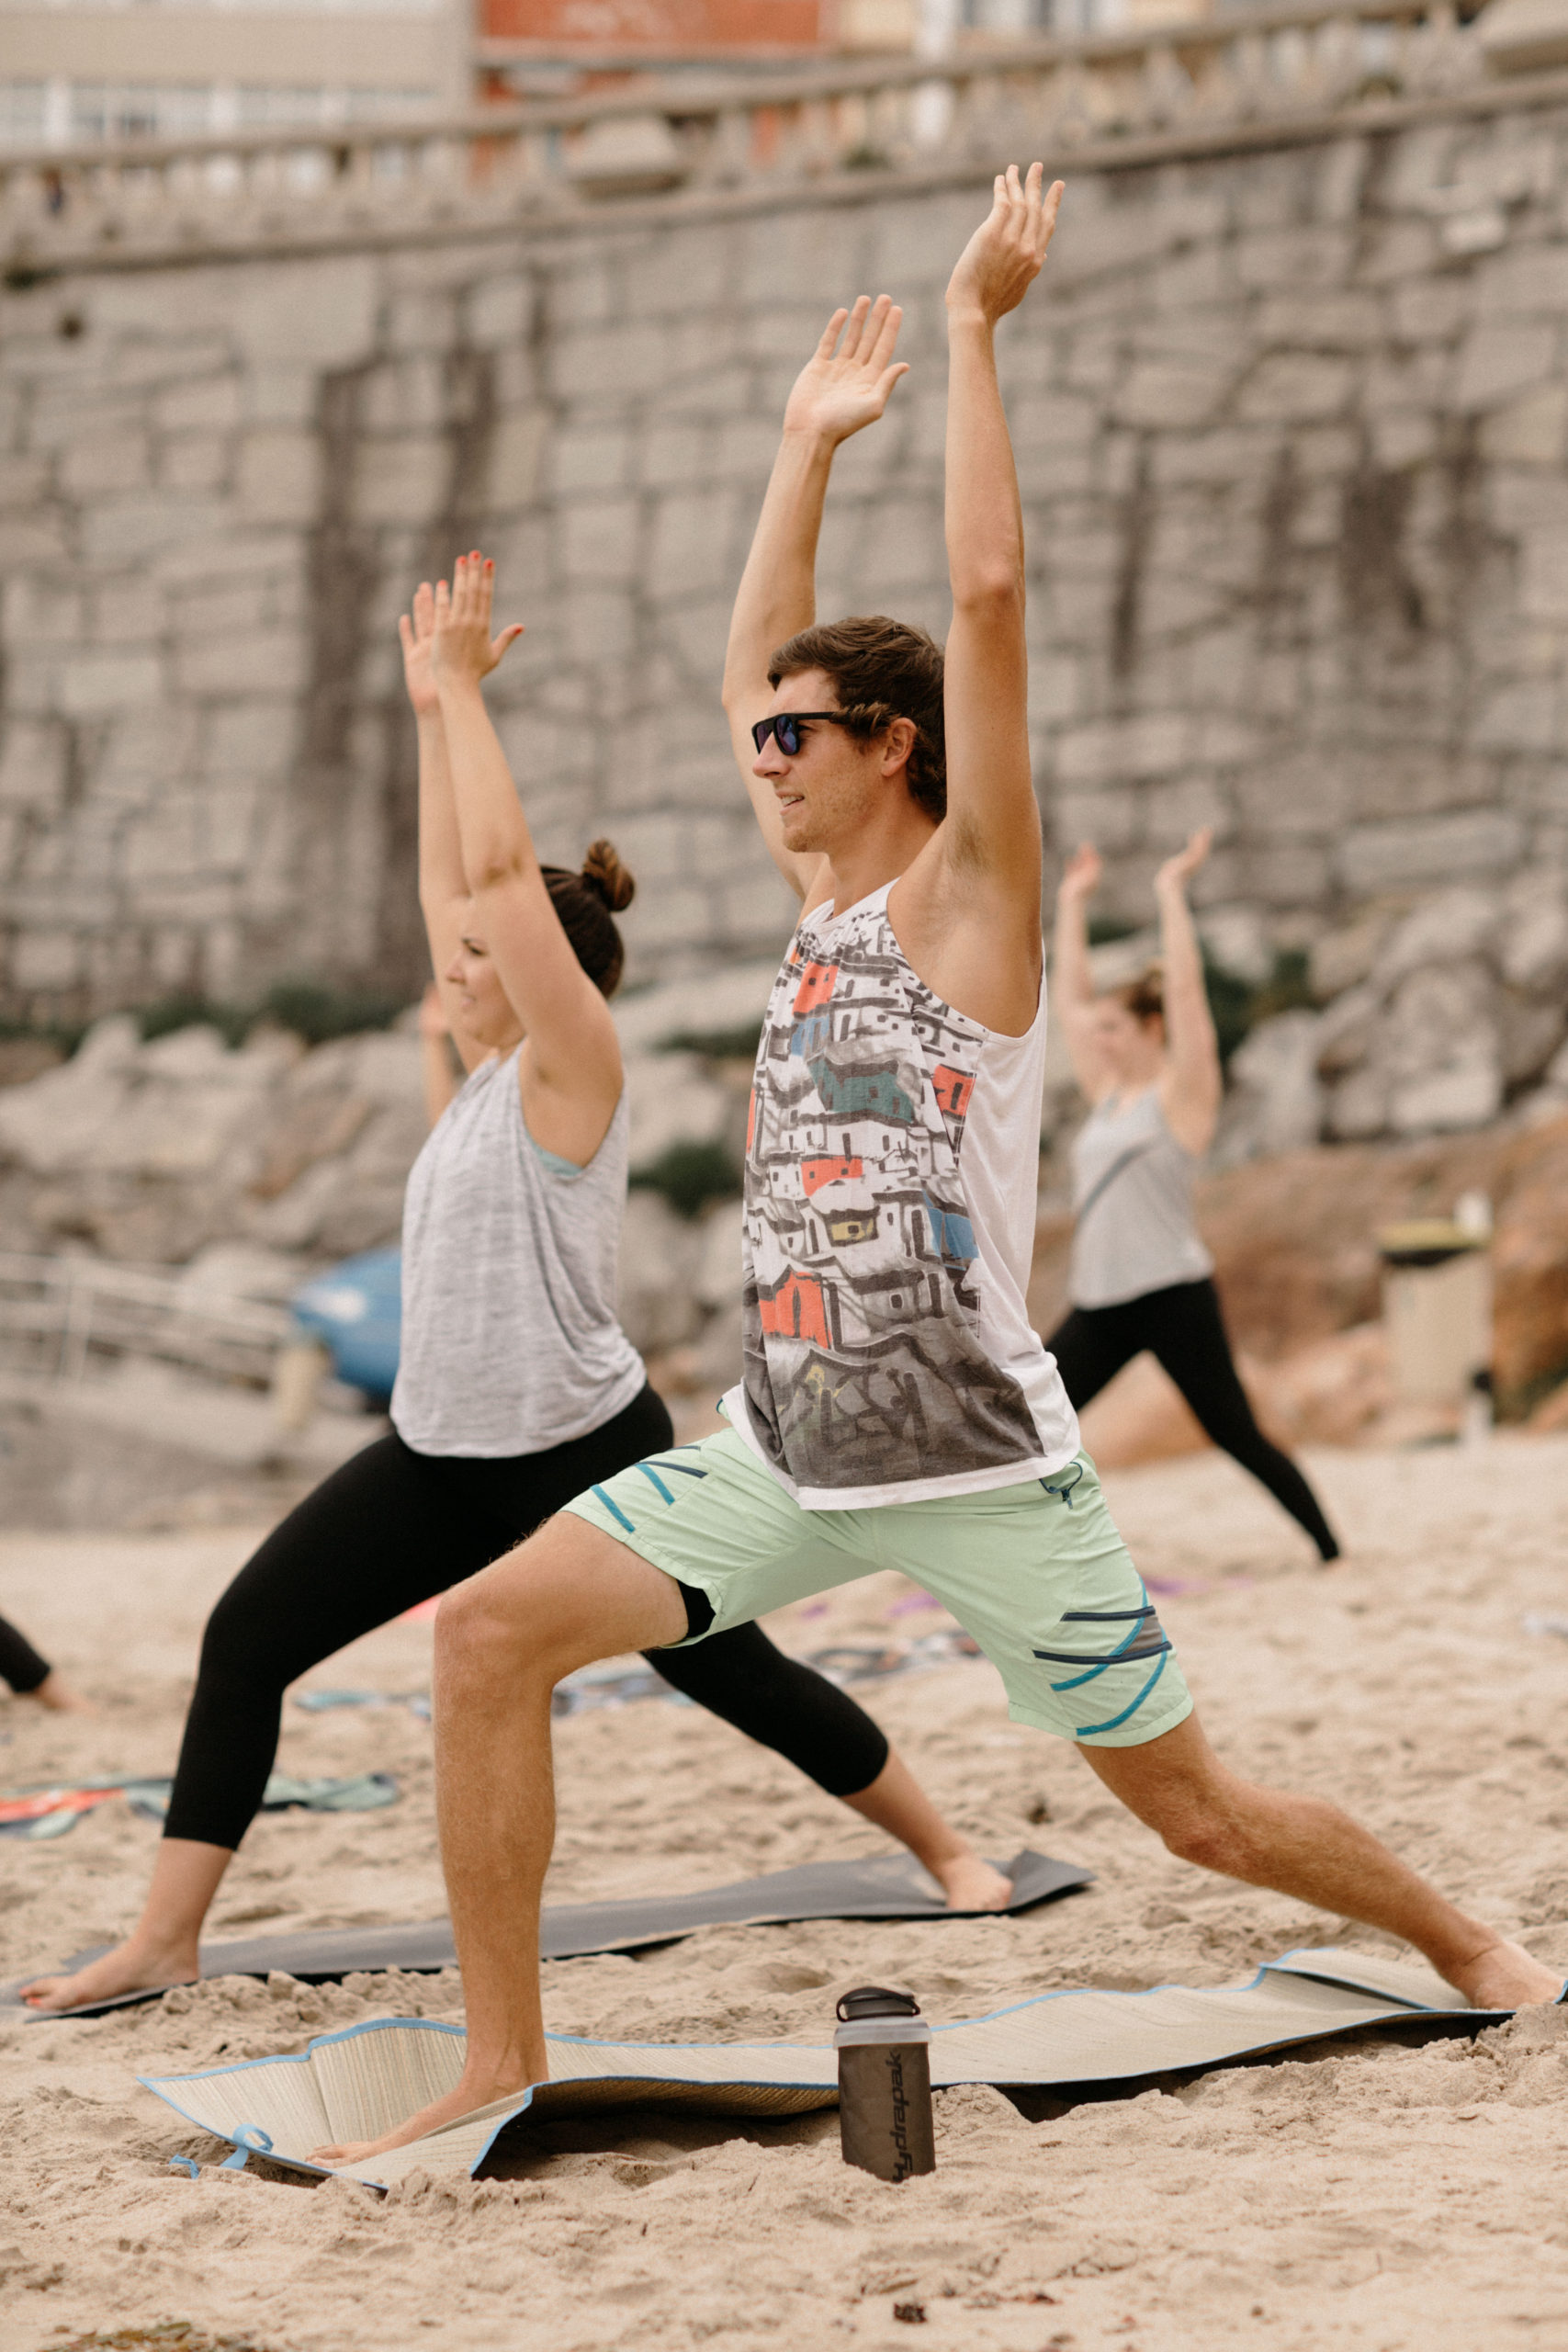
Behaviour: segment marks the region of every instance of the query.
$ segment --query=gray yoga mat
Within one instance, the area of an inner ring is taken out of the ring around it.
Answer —
[[[696,1893],[546,1907],[542,1917],[541,1952],[547,1960],[627,1951],[679,1939],[704,1927],[768,1925],[818,1919],[911,1920],[998,1915],[954,1912],[912,1856],[902,1853],[816,1863]],[[389,1970],[432,1973],[457,1962],[450,1926],[446,1918],[407,1925],[319,1929],[204,1944],[200,1953],[202,1976],[288,1974],[304,1982],[333,1981],[353,1973]],[[1091,1883],[1095,1873],[1024,1849],[1005,1867],[1014,1884],[1007,1913],[1018,1913]],[[136,1993],[50,2015],[86,2016],[158,1997],[156,1993]],[[96,1947],[62,1963],[64,1971],[79,1967],[108,1947]],[[0,1988],[0,2004],[17,2006],[17,1984]]]

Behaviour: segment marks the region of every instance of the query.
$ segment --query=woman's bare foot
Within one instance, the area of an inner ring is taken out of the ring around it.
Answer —
[[[1562,1997],[1564,1987],[1563,1974],[1544,1965],[1516,1944],[1499,1938],[1472,1960],[1451,1972],[1449,1978],[1476,2009],[1510,2010],[1529,2006],[1553,2004]]]
[[[43,1682],[25,1695],[51,1711],[67,1713],[92,1714],[97,1712],[93,1702],[66,1682],[57,1671],[51,1670]]]
[[[951,1909],[964,1911],[1000,1911],[1011,1897],[1012,1882],[966,1847],[962,1852],[939,1860],[931,1860],[926,1866],[943,1887]]]
[[[154,1947],[128,1940],[70,1975],[41,1976],[20,1987],[20,1998],[37,2012],[47,2014],[141,1990],[157,1990],[197,1981],[199,1971],[196,1946]]]
[[[496,2102],[519,2096],[536,2078],[524,2075],[513,2084],[490,2078],[489,2083],[459,2084],[456,2090],[416,2112],[394,2131],[374,2141],[319,2147],[310,2152],[309,2162],[325,2165],[357,2164],[404,2146],[447,2125],[457,2123]]]

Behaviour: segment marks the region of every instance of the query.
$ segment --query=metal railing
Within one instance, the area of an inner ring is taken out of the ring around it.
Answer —
[[[961,167],[1164,133],[1197,135],[1342,110],[1366,99],[1441,96],[1481,85],[1486,65],[1478,23],[1445,0],[1359,0],[1356,6],[1276,8],[1137,33],[968,49],[941,59],[852,60],[752,75],[673,76],[571,100],[536,100],[457,119],[294,129],[0,153],[0,264],[15,276],[62,259],[335,242],[363,234],[389,238],[547,220],[626,196],[790,187],[874,171]]]
[[[202,1293],[178,1278],[87,1260],[0,1252],[0,1362],[6,1369],[63,1380],[80,1379],[94,1360],[138,1357],[182,1364],[213,1375],[264,1385],[271,1381],[276,1351],[291,1329],[287,1309],[260,1302]]]

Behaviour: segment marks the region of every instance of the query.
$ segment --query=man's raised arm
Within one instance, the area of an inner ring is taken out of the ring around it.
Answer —
[[[837,310],[793,390],[785,411],[783,436],[732,615],[722,693],[738,761],[771,854],[797,895],[802,895],[821,860],[785,850],[774,795],[751,771],[756,751],[750,729],[773,704],[767,668],[773,650],[815,620],[815,559],[831,464],[838,444],[882,415],[893,387],[908,368],[891,359],[903,313],[884,295],[874,303],[863,295],[850,311]]]
[[[950,379],[946,452],[946,534],[953,610],[946,653],[944,692],[949,807],[943,842],[945,863],[961,899],[976,889],[987,925],[1000,919],[1010,935],[1014,916],[1036,976],[1039,968],[1041,842],[1028,748],[1023,528],[1014,461],[996,371],[994,332],[998,320],[1019,305],[1043,264],[1063,189],[1059,181],[1042,195],[1043,166],[1036,163],[1021,184],[1015,165],[996,181],[992,211],[960,257],[947,289]]]

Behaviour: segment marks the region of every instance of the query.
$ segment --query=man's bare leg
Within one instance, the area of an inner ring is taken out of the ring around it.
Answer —
[[[197,1979],[199,1935],[205,1917],[232,1856],[231,1849],[199,1841],[167,1838],[161,1839],[143,1913],[130,1938],[71,1975],[39,1976],[22,1987],[21,1997],[37,2011],[48,2013],[130,1992],[190,1983]]]
[[[685,1607],[675,1581],[582,1520],[563,1512],[507,1556],[443,1596],[436,1622],[434,1687],[438,1832],[456,1947],[463,1982],[467,2030],[465,2067],[458,2086],[375,2143],[318,2149],[314,2157],[326,2164],[359,2159],[401,2145],[548,2075],[540,1996],[538,1923],[543,1884],[555,1834],[549,1699],[558,1681],[581,1665],[682,1640],[688,1632]]]
[[[901,1758],[893,1751],[879,1776],[863,1790],[843,1797],[842,1802],[903,1842],[942,1887],[951,1907],[962,1910],[1000,1910],[1011,1894],[1011,1882],[977,1855],[968,1841],[942,1818]]]
[[[1562,1977],[1451,1905],[1348,1815],[1322,1800],[1269,1791],[1242,1780],[1222,1765],[1193,1714],[1170,1732],[1135,1747],[1080,1747],[1104,1785],[1184,1860],[1384,1930],[1415,1946],[1475,2007],[1505,2009],[1557,2000]]]

